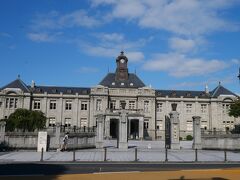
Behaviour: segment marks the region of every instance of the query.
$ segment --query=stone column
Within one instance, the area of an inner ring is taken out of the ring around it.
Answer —
[[[103,144],[104,128],[104,115],[100,115],[102,114],[98,115],[97,116],[97,129],[96,144],[96,148],[103,148]]]
[[[142,140],[143,140],[144,124],[144,118],[143,117],[139,117],[139,139]]]
[[[6,122],[4,121],[0,121],[0,143],[3,142],[4,142],[5,138],[5,130]]]
[[[192,117],[193,119],[193,143],[192,148],[195,149],[202,149],[201,136],[201,126],[200,122],[201,118],[200,116],[194,116]]]
[[[180,149],[180,145],[179,136],[180,129],[179,125],[180,127],[179,120],[179,113],[175,111],[173,111],[168,115],[170,115],[171,131],[171,149]]]
[[[122,110],[120,115],[119,124],[119,146],[117,146],[121,149],[128,149],[128,145],[127,138],[128,134],[127,133],[127,114],[125,110]]]
[[[56,122],[55,138],[55,148],[60,148],[61,144],[62,143],[60,137],[61,139],[60,135],[61,137],[61,123],[60,122]]]
[[[106,116],[105,123],[105,133],[106,139],[110,139],[110,117],[108,116]]]

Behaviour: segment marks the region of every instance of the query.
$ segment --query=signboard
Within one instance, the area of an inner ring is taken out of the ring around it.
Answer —
[[[41,151],[43,147],[43,151],[46,152],[47,146],[47,132],[40,132],[42,131],[38,132],[38,142],[37,151],[40,152],[41,152]]]

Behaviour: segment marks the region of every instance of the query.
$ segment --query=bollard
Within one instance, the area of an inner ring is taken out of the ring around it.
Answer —
[[[137,148],[135,148],[135,162],[139,161],[138,160],[137,155]]]
[[[104,147],[104,160],[106,163],[107,159],[107,149],[108,148]]]
[[[75,162],[76,161],[75,156],[75,148],[73,151],[73,162]]]
[[[195,162],[199,161],[198,160],[198,149],[195,149]]]
[[[169,149],[165,148],[165,162],[169,161],[168,160],[168,150]]]
[[[41,150],[41,157],[40,161],[43,162],[43,147]]]
[[[225,148],[224,153],[224,162],[227,162],[227,152]]]

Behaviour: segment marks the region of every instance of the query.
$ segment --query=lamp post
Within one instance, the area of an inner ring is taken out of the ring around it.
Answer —
[[[240,83],[240,67],[239,69],[239,73],[237,77],[238,77]]]

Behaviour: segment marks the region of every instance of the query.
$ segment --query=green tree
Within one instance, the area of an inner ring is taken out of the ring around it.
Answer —
[[[26,130],[30,132],[35,130],[37,129],[41,129],[45,127],[46,119],[45,115],[40,111],[33,111],[25,109],[18,109],[13,113],[12,113],[6,121],[6,130],[9,131],[13,131],[16,129],[20,129],[25,132]]]
[[[229,116],[231,116],[236,117],[234,118],[240,117],[240,99],[237,100],[233,103],[230,105]]]

